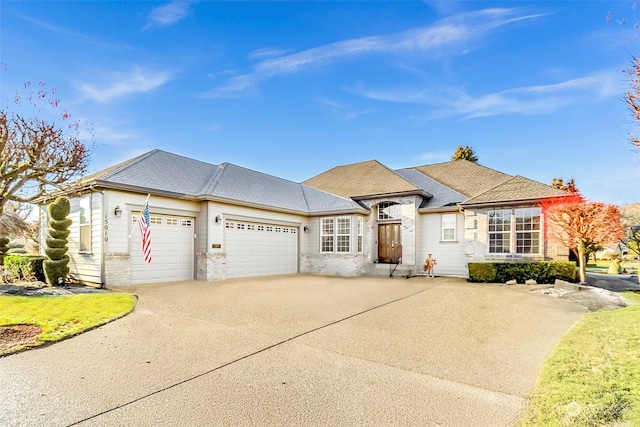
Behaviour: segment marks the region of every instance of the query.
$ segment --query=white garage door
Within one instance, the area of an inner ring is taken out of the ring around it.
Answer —
[[[229,278],[298,273],[298,227],[286,226],[268,223],[225,220],[225,229],[226,275]]]
[[[135,284],[184,280],[192,280],[194,273],[194,234],[195,218],[150,214],[151,248],[152,263],[146,263],[143,258],[141,238],[141,234],[136,223],[138,214],[133,214],[131,224],[134,228],[131,240],[131,283]]]

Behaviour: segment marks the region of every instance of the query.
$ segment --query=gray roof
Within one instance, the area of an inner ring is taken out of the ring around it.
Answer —
[[[413,168],[407,168],[394,171],[399,175],[432,196],[421,205],[421,208],[437,208],[447,206],[452,206],[467,199],[467,197],[453,190]]]
[[[310,214],[324,212],[347,211],[364,211],[363,207],[355,201],[308,187],[308,186],[228,163],[214,165],[159,150],[154,150],[122,164],[91,175],[97,186],[128,189],[134,191],[168,194],[179,197],[201,200],[220,200]]]

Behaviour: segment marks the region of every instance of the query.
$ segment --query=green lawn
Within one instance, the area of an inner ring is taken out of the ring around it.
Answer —
[[[624,298],[634,305],[614,311],[588,313],[559,341],[542,368],[535,390],[530,397],[529,409],[520,421],[520,426],[563,426],[640,425],[640,293],[623,293]]]
[[[122,317],[132,311],[136,303],[136,299],[134,295],[123,293],[96,293],[92,294],[78,294],[59,296],[0,296],[0,326],[22,325],[26,324],[39,326],[43,331],[39,337],[38,344],[60,340],[106,323],[112,320]],[[5,354],[17,351],[21,348],[13,348]]]

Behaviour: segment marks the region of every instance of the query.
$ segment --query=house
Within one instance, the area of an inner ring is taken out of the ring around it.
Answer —
[[[437,260],[436,275],[467,277],[467,262],[494,259],[566,259],[568,251],[546,240],[539,200],[564,195],[562,191],[520,176],[513,176],[464,160],[393,170],[374,160],[336,167],[300,183],[293,182],[228,163],[214,165],[159,150],[152,151],[74,182],[69,243],[70,267],[72,274],[82,281],[109,286],[183,280],[210,280],[267,275],[302,273],[344,276],[381,275],[420,275],[425,257],[431,252]],[[136,225],[148,193],[153,261],[145,263],[141,249],[141,237]],[[46,227],[46,209],[42,206],[42,224]]]

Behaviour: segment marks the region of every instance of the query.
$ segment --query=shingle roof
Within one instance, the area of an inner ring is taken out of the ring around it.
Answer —
[[[303,182],[305,185],[344,197],[357,197],[381,194],[401,193],[421,190],[421,189],[377,161],[373,160],[364,162],[335,167]]]
[[[488,190],[469,199],[462,203],[464,205],[527,200],[532,200],[549,197],[558,197],[567,196],[566,192],[530,179],[517,175],[498,185]]]
[[[429,165],[420,166],[413,168],[420,172],[454,190],[468,197],[472,197],[485,192],[511,178],[512,176],[492,169],[467,160],[456,160],[447,162]]]
[[[248,204],[307,213],[339,211],[363,211],[363,207],[353,200],[320,191],[301,184],[228,163],[214,165],[159,150],[154,150],[133,159],[83,178],[83,182],[95,181],[97,185],[149,192],[172,193],[176,195],[201,200],[221,200],[242,202]]]
[[[207,189],[203,197],[211,196],[215,198],[221,198],[247,202],[253,204],[275,207],[309,213],[339,210],[362,210],[362,206],[352,200],[323,192],[304,185],[235,165],[227,163],[220,165],[221,172],[217,176],[215,184]]]
[[[467,199],[467,197],[447,187],[413,168],[407,168],[394,171],[404,178],[420,188],[432,196],[421,205],[421,208],[435,208],[454,205]]]
[[[189,196],[194,196],[200,193],[216,170],[217,166],[157,149],[126,162],[122,166],[100,175],[98,181],[113,183],[129,186],[145,187],[151,190],[157,190]]]

